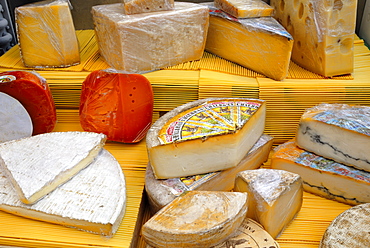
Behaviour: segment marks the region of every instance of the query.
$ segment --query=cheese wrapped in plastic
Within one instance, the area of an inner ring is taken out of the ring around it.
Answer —
[[[268,4],[265,2],[261,0],[215,0],[214,3],[215,7],[216,7],[229,14],[237,18],[249,18],[254,17],[271,16],[273,12],[273,8]]]
[[[209,22],[209,16],[208,9],[204,6],[198,4],[182,2],[176,2],[174,10],[153,12],[140,14],[130,15],[124,14],[124,8],[123,4],[113,4],[93,6],[92,11],[96,36],[100,52],[108,64],[115,69],[133,73],[154,70],[194,60],[199,60],[203,55]]]
[[[20,47],[21,57],[25,66],[37,68],[50,67],[66,67],[80,63],[79,44],[75,30],[68,0],[47,0],[21,6],[15,9],[15,16],[18,38]]]
[[[129,15],[134,14],[138,14],[143,13],[160,11],[171,10],[174,8],[174,0],[123,0],[121,1],[125,4],[124,5],[125,14]]]

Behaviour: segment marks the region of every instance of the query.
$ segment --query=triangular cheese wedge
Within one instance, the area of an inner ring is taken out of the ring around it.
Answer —
[[[125,213],[126,201],[126,187],[124,175],[120,166],[116,159],[106,149],[101,149],[100,153],[91,164],[66,183],[59,187],[39,201],[32,205],[25,204],[20,201],[16,192],[11,185],[9,180],[5,177],[2,168],[0,168],[0,209],[14,214],[29,218],[77,228],[82,230],[107,236],[111,236],[116,232]]]
[[[30,204],[34,203],[60,185],[64,183],[92,162],[105,143],[106,135],[90,132],[53,132],[38,135],[18,140],[11,141],[0,144],[0,164],[3,168],[6,175],[11,181],[18,194],[20,199],[26,204]]]

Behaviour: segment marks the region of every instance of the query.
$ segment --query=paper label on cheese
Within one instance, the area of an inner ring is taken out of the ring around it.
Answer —
[[[0,76],[0,83],[5,83],[10,82],[16,80],[16,77],[12,75],[4,75]]]

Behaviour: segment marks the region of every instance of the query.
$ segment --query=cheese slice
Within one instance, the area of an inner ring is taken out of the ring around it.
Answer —
[[[326,230],[322,238],[320,243],[319,248],[327,248],[334,247],[338,248],[361,247],[369,247],[370,241],[370,203],[362,204],[361,205],[355,206],[345,211],[338,216],[334,219]]]
[[[332,159],[338,162],[355,167],[362,170],[370,171],[370,155],[369,151],[370,143],[370,107],[366,106],[361,106],[342,104],[328,104],[322,103],[306,110],[301,117],[296,135],[296,142],[299,147],[317,154],[326,158]]]
[[[183,2],[176,2],[173,10],[169,11],[162,11],[131,15],[124,15],[123,4],[116,4],[100,5],[92,7],[92,13],[95,26],[95,31],[100,52],[108,64],[113,68],[131,73],[154,70],[194,60],[199,60],[203,55],[205,43],[209,22],[209,16],[207,7],[198,4]]]
[[[240,19],[233,18],[209,4],[210,12],[210,22],[205,49],[209,52],[257,72],[275,80],[282,80],[286,77],[288,72],[293,44],[293,37],[272,17],[267,17]]]
[[[347,1],[343,0],[327,1],[305,0],[271,0],[270,4],[274,7],[274,16],[288,31],[294,37],[294,44],[292,54],[292,60],[301,66],[313,72],[329,77],[337,75],[352,73],[354,61],[354,38],[356,21],[357,1]]]
[[[28,204],[32,204],[52,191],[60,185],[67,181],[92,162],[105,143],[106,135],[90,132],[52,132],[12,141],[5,142],[0,144],[0,165],[16,190],[22,202]]]
[[[156,212],[186,191],[196,190],[215,191],[231,191],[234,186],[234,181],[237,173],[244,170],[255,169],[260,167],[267,160],[273,143],[273,139],[271,136],[263,134],[252,148],[244,157],[240,163],[236,167],[216,172],[212,172],[204,174],[170,179],[156,179],[150,164],[147,166],[145,178],[145,188],[148,198],[150,207],[152,212]]]
[[[24,107],[18,100],[12,97],[7,94],[0,92],[0,143],[8,141],[32,136],[33,128],[32,120],[26,109]]]
[[[239,172],[235,180],[235,185],[234,190],[238,192],[244,192],[248,193],[249,197],[248,217],[253,219],[260,223],[273,238],[279,237],[280,235],[299,212],[301,208],[303,200],[303,194],[302,181],[301,177],[297,174],[282,170],[268,169],[258,169],[256,170],[248,170]]]
[[[245,155],[253,146],[261,136],[265,127],[265,101],[257,99],[237,98],[207,98],[191,102],[178,107],[165,114],[155,122],[149,130],[146,137],[146,142],[149,160],[156,178],[163,179],[182,177],[218,171],[234,167],[242,160]]]
[[[181,248],[186,247],[198,248],[211,247],[225,241],[242,223],[246,217],[248,202],[247,194],[238,192],[221,192],[199,191],[191,191],[177,198],[158,212],[145,223],[142,228],[142,233],[143,237],[148,244],[155,247]]]
[[[6,176],[3,169],[0,166],[0,209],[13,214],[33,219],[76,228],[82,230],[106,236],[112,236],[118,229],[126,210],[126,188],[124,175],[120,166],[116,159],[106,149],[101,149],[95,160],[85,169],[80,171],[77,175],[66,183],[62,185],[33,205],[27,205],[20,201],[17,193]]]
[[[80,63],[79,45],[75,30],[68,0],[46,0],[39,2],[20,6],[15,9],[15,17],[17,29],[17,33],[20,46],[21,57],[25,66],[38,68],[47,67],[65,67],[78,64]]]
[[[231,15],[237,18],[247,18],[256,17],[271,16],[274,10],[270,5],[265,2],[261,0],[215,0],[214,2],[214,6]]]
[[[368,172],[344,165],[317,155],[299,148],[295,144],[294,140],[282,144],[274,149],[274,153],[271,159],[271,168],[285,170],[301,175],[303,182],[303,187],[305,191],[347,204],[356,205],[363,203],[370,202],[370,172]]]
[[[149,12],[161,11],[170,10],[174,9],[174,0],[125,0],[127,1],[121,0],[124,2],[124,6],[125,14],[129,15],[133,14],[137,14]]]

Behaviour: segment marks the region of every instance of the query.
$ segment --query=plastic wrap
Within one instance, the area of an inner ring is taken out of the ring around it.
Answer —
[[[292,35],[295,41],[292,53],[292,60],[304,68],[321,75],[330,77],[331,76],[353,73],[353,49],[356,19],[357,5],[357,1],[353,0],[333,0],[327,1],[305,0],[295,1],[297,0],[271,0],[270,4],[275,8],[274,15]]]
[[[209,18],[208,9],[204,6],[198,4],[181,2],[176,2],[174,11],[163,11],[132,15],[124,15],[123,4],[119,4],[99,5],[92,8],[92,12],[95,28],[96,37],[98,42],[100,52],[108,64],[115,69],[122,70],[133,73],[158,69],[179,64],[185,62],[200,59],[203,54],[209,22]]]
[[[70,9],[70,5],[68,0],[48,0],[17,7],[15,10],[15,16],[18,38],[20,47],[21,57],[25,66],[34,68],[53,67],[66,67],[80,63],[79,45],[74,26]]]
[[[237,18],[249,18],[256,17],[271,16],[273,12],[273,8],[268,4],[265,2],[261,0],[215,0],[214,2],[214,6],[231,15]]]
[[[173,10],[174,8],[174,0],[121,0],[124,4],[124,6],[125,14],[129,15],[134,14],[139,14],[143,13],[160,11]]]

